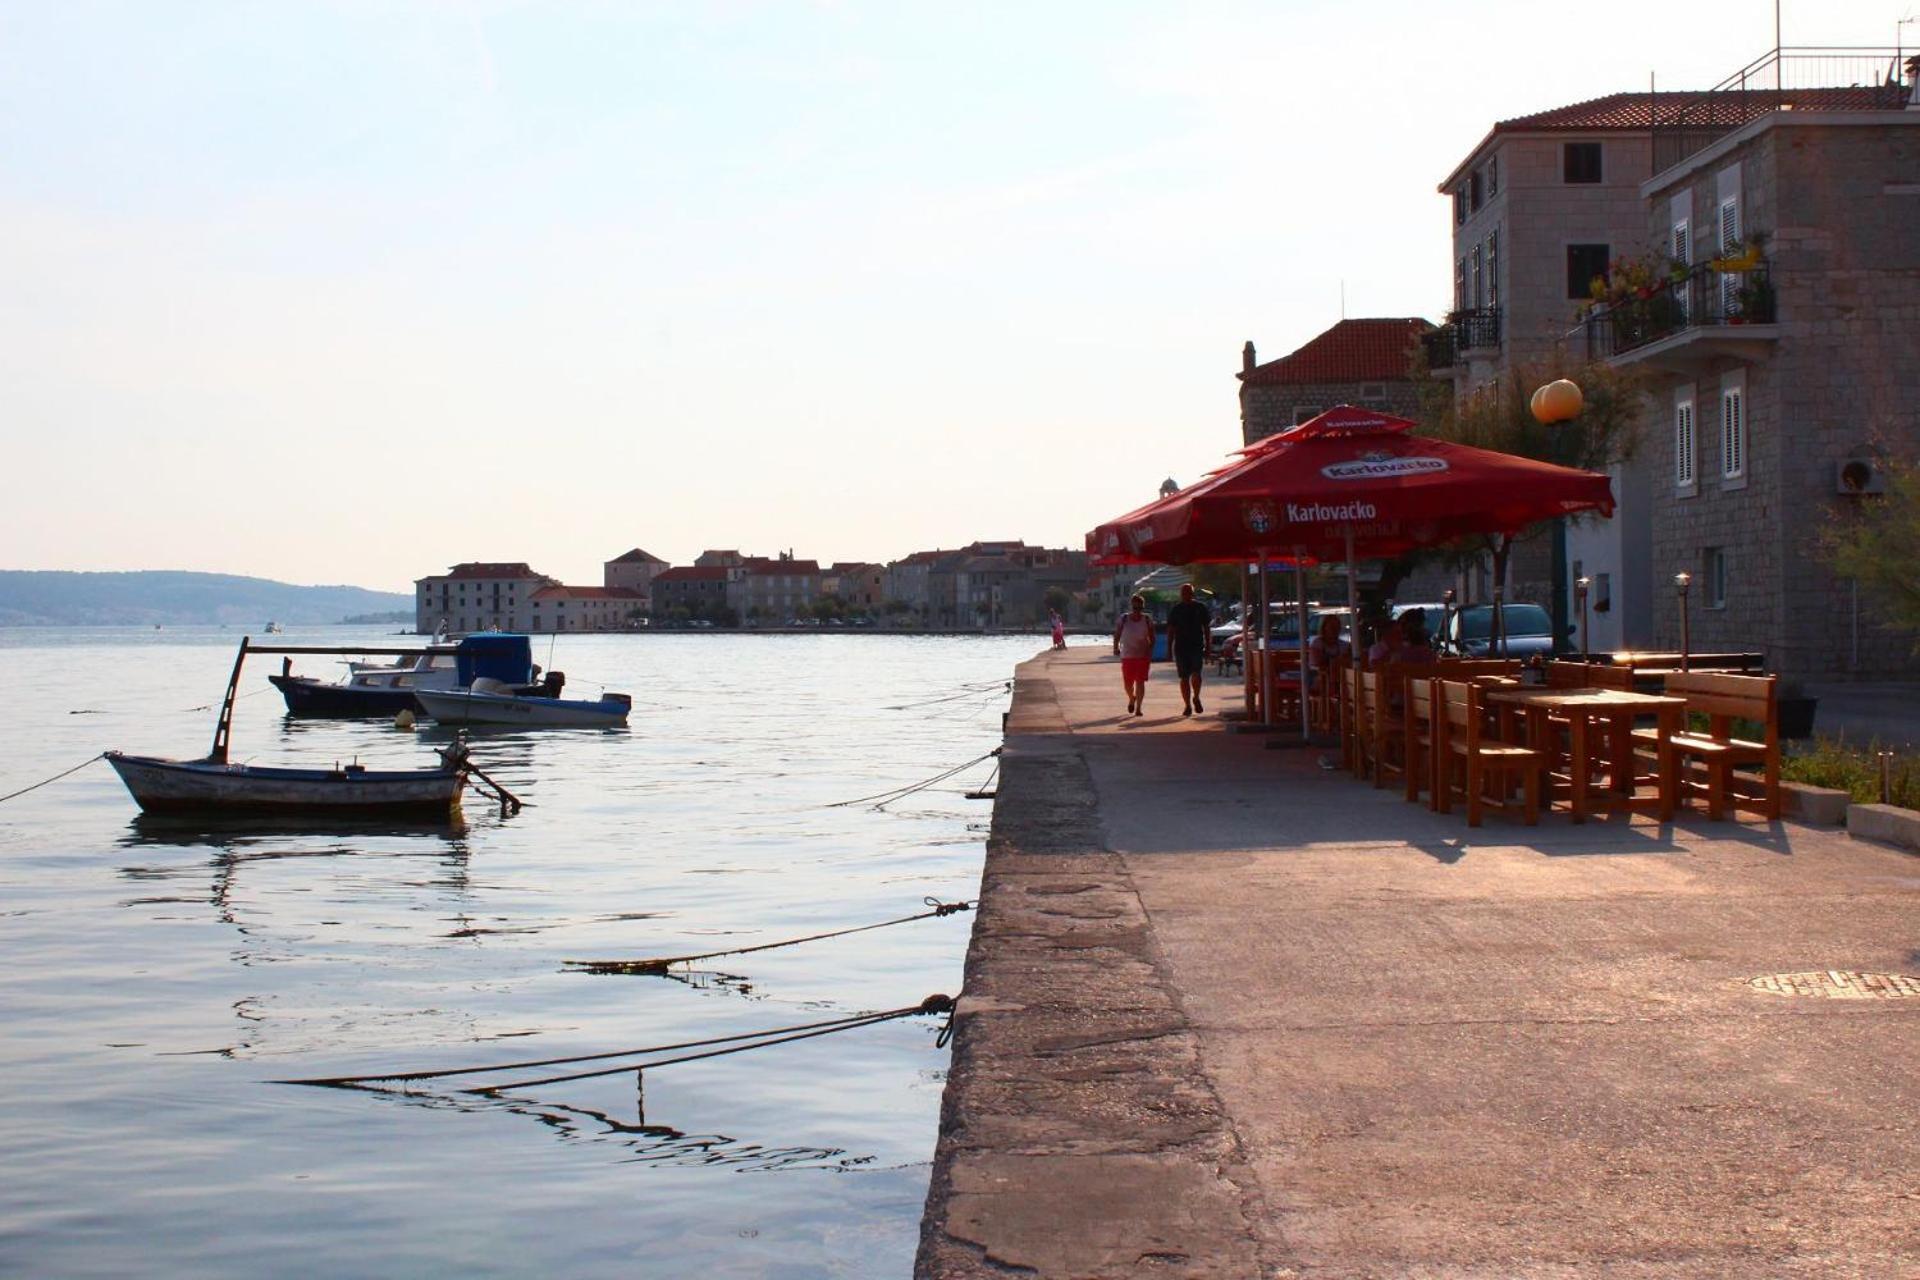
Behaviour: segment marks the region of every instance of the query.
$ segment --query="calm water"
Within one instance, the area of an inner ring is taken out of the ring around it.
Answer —
[[[910,1004],[958,987],[971,914],[698,966],[673,978],[582,975],[562,960],[701,952],[912,914],[924,896],[975,897],[988,805],[958,793],[985,780],[987,765],[883,811],[823,806],[918,780],[996,746],[1010,669],[1043,639],[795,636],[564,637],[552,661],[582,697],[602,682],[636,697],[631,730],[480,735],[474,757],[530,802],[511,820],[472,797],[462,829],[347,833],[150,829],[104,763],[0,807],[0,1275],[906,1276],[911,1268],[946,1060],[926,1017],[648,1073],[642,1121],[631,1076],[540,1087],[492,1100],[443,1092],[402,1096],[277,1086],[279,1078],[544,1058],[715,1036]],[[237,638],[235,633],[0,630],[10,682],[0,795],[107,749],[203,756]],[[236,713],[234,760],[421,767],[438,737],[371,722],[289,722],[265,677],[278,660],[254,659]],[[335,628],[285,635],[286,643],[392,643],[376,630]],[[330,659],[305,658],[299,670],[337,673]]]

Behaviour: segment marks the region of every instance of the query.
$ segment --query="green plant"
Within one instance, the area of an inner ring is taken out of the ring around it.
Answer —
[[[1856,802],[1871,803],[1880,802],[1879,740],[1873,740],[1865,749],[1849,746],[1843,737],[1818,736],[1811,747],[1782,761],[1781,775],[1791,781],[1843,790]],[[1891,803],[1905,808],[1920,808],[1920,760],[1908,754],[1895,757],[1890,771]]]
[[[1836,516],[1822,536],[1822,552],[1837,573],[1858,581],[1864,593],[1871,593],[1890,627],[1920,629],[1920,577],[1916,577],[1913,566],[1920,561],[1920,467],[1888,460],[1882,464],[1886,474],[1885,494],[1863,498],[1853,509]],[[1920,639],[1916,639],[1915,650],[1920,653]]]

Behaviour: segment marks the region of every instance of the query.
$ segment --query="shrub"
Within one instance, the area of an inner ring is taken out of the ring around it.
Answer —
[[[1810,749],[1783,760],[1781,773],[1788,780],[1847,791],[1855,802],[1875,803],[1880,801],[1880,768],[1877,756],[1880,746],[1877,738],[1864,748],[1849,746],[1843,737],[1820,736]],[[1910,756],[1896,756],[1891,766],[1891,803],[1902,807],[1920,809],[1920,761]]]

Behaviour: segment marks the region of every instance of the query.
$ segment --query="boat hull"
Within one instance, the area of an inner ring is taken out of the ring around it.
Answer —
[[[360,687],[322,682],[306,677],[274,675],[268,678],[283,695],[289,715],[310,718],[391,718],[400,711],[415,709],[414,689],[407,687],[396,688]]]
[[[414,690],[415,701],[435,720],[445,725],[510,725],[526,727],[620,727],[626,725],[631,704],[624,699],[606,699],[596,702],[520,696],[504,696],[464,690],[441,691]]]
[[[142,757],[110,752],[105,756],[143,812],[167,814],[317,814],[333,816],[446,817],[458,810],[464,774],[449,770],[378,771],[355,768],[336,770],[274,768]]]

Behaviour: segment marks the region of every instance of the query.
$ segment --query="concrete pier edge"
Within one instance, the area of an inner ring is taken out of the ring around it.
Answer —
[[[1276,1275],[1253,1224],[1266,1216],[1259,1192],[1200,1059],[1198,1045],[1125,864],[1105,846],[1093,784],[1039,658],[1018,667],[974,926],[915,1272],[923,1280],[1012,1275]]]

